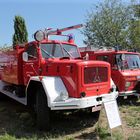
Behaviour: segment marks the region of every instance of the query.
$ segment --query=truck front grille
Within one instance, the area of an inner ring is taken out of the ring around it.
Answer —
[[[84,68],[84,83],[87,84],[98,83],[103,82],[107,82],[108,78],[108,71],[107,67],[88,67]]]

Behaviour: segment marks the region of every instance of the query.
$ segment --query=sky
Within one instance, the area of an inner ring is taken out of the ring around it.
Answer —
[[[17,15],[22,16],[25,20],[28,33],[28,40],[31,41],[33,40],[32,35],[38,30],[48,28],[55,28],[53,29],[66,27],[78,24],[84,24],[86,20],[87,12],[94,8],[98,3],[99,1],[101,2],[102,0],[0,0],[0,46],[1,46],[5,45],[3,44],[12,45],[12,37],[14,33],[14,20],[13,22],[15,15]],[[79,30],[72,30],[65,33],[70,34],[70,33],[74,34],[75,39],[75,43],[80,47],[84,46],[83,41],[84,37],[81,33],[82,28]],[[128,1],[130,0],[126,0],[124,1]]]
[[[48,28],[50,27],[55,29],[57,28],[61,28],[70,26],[78,24],[83,24],[86,20],[87,11],[89,11],[94,4],[95,6],[98,2],[98,0],[72,0],[68,1],[64,0],[0,0],[0,46],[1,46],[5,45],[3,44],[12,45],[12,36],[14,33],[14,19],[15,15],[19,15],[23,17],[25,19],[26,25],[28,32],[28,37],[29,41],[33,41],[32,35],[38,30]],[[75,41],[78,46],[83,46],[83,41],[84,37],[81,33],[81,29],[79,30],[72,30],[66,33],[70,34],[70,33],[74,34]]]

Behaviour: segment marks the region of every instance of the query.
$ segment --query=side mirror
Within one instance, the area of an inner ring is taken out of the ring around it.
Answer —
[[[27,52],[23,52],[22,56],[22,60],[26,62],[28,61],[28,53]]]
[[[121,55],[120,57],[123,62],[125,59],[125,54],[121,54]]]
[[[82,58],[85,60],[89,60],[89,54],[87,52],[86,55]]]

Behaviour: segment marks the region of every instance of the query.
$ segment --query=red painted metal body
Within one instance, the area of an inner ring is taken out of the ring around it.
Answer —
[[[10,50],[2,52],[0,57],[1,71],[1,78],[2,80],[7,82],[10,83],[18,85],[22,85],[23,83],[22,65],[22,61],[21,52],[25,49],[18,49],[14,50]]]
[[[119,92],[122,93],[126,92],[133,91],[139,92],[140,90],[138,86],[140,85],[140,81],[139,83],[140,77],[140,63],[139,56],[140,54],[135,52],[122,51],[106,50],[101,50],[97,51],[87,50],[83,51],[84,49],[83,47],[81,50],[81,55],[84,57],[87,53],[89,57],[89,60],[100,60],[105,61],[110,63],[111,67],[111,76],[118,89]],[[119,63],[124,61],[119,61],[122,55],[125,56],[124,64],[122,65]],[[133,67],[131,66],[134,65]],[[124,67],[121,67],[122,66]]]
[[[48,56],[41,50],[41,48],[45,49],[44,44],[55,45],[51,47],[56,48],[56,46],[69,45],[73,47],[74,47],[77,52],[78,57],[80,56],[80,54],[77,47],[72,41],[68,42],[65,42],[50,40],[47,39],[40,42],[35,41],[28,43],[25,45],[19,46],[17,45],[13,50],[9,51],[3,52],[3,59],[1,59],[1,65],[3,60],[5,61],[4,64],[1,77],[3,82],[4,81],[18,86],[27,86],[29,79],[33,76],[57,76],[61,77],[68,91],[69,95],[69,97],[75,97],[80,98],[82,92],[86,93],[86,97],[91,96],[97,95],[106,94],[110,92],[110,67],[109,63],[101,61],[86,61],[80,58],[74,58],[66,56],[62,57],[56,55],[56,57],[45,58],[43,55],[44,55]],[[34,53],[35,57],[30,57],[28,61],[27,62],[23,61],[22,56],[23,52]],[[51,53],[54,53],[55,51],[53,48]],[[60,48],[62,52],[62,53],[66,52]],[[92,81],[88,81],[91,77]]]

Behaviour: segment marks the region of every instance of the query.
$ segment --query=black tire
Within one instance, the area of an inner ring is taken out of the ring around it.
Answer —
[[[45,95],[44,90],[41,88],[37,91],[36,98],[36,109],[37,121],[37,125],[38,129],[43,130],[49,130],[50,128],[50,108],[49,110],[46,94]]]
[[[91,112],[91,116],[97,119],[99,119],[100,113],[100,111],[95,111],[97,112]]]
[[[8,98],[7,96],[2,93],[0,93],[0,101],[5,100]]]

